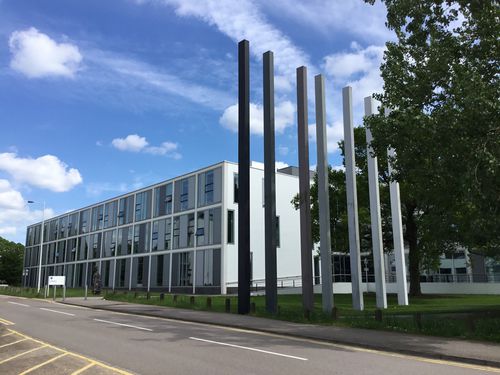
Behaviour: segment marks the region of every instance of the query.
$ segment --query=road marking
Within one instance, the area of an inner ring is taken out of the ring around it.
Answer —
[[[90,363],[78,370],[72,373],[71,375],[77,375],[82,373],[93,366],[97,364],[92,362]]]
[[[305,361],[309,360],[307,358],[299,357],[280,353],[268,351],[260,349],[252,348],[238,345],[220,342],[209,340],[193,337],[189,337],[189,339],[205,342],[219,345],[232,347],[242,349],[259,352],[288,358]]]
[[[0,323],[1,323],[5,325],[13,325],[16,324],[12,322],[5,319],[0,318]]]
[[[0,348],[3,348],[8,346],[13,345],[15,344],[26,340],[26,338],[24,338],[19,340],[6,344],[0,345]]]
[[[45,347],[47,347],[47,345],[41,345],[41,346],[34,348],[24,352],[18,354],[8,358],[1,361],[0,360],[0,365],[4,363],[19,357],[23,355],[28,354],[37,350],[41,349]]]
[[[107,369],[123,375],[132,375],[131,373],[126,371],[106,364],[73,352],[62,349],[37,339],[33,338],[8,328],[9,331],[36,343],[41,344],[41,346],[10,358],[1,362],[0,363],[6,362],[19,356],[44,347],[50,348],[66,354],[83,360],[89,362],[93,365]],[[81,369],[76,371],[80,373],[84,371],[84,369]]]
[[[59,311],[46,308],[40,308],[41,310],[48,311],[61,314],[72,316],[75,316],[75,314]]]
[[[30,307],[29,305],[15,302],[9,301],[8,302],[8,303],[21,306],[26,307]]]
[[[1,335],[0,337],[4,337],[9,336],[15,334],[13,332],[9,332],[9,333]]]
[[[58,359],[67,355],[69,354],[67,353],[63,353],[53,358],[39,364],[19,374],[20,375],[24,375],[29,373],[45,365],[57,360]]]
[[[105,320],[97,319],[92,319],[95,321],[106,323],[113,324],[121,326],[129,327],[152,332],[153,330],[148,328],[140,327],[138,326],[121,323],[114,322]]]

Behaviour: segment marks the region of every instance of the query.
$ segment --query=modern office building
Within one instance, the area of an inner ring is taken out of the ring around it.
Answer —
[[[28,227],[24,264],[24,286],[37,287],[38,273],[41,272],[41,286],[46,285],[49,275],[65,275],[67,287],[91,287],[94,273],[99,272],[103,289],[141,289],[188,293],[226,293],[227,289],[237,285],[238,255],[237,212],[238,164],[224,161],[206,168],[46,220]],[[277,251],[278,278],[300,275],[300,245],[299,214],[290,203],[300,188],[296,168],[290,167],[276,171]],[[264,225],[263,164],[253,162],[250,173],[251,211],[251,279],[264,279]],[[40,268],[40,248],[43,248]]]

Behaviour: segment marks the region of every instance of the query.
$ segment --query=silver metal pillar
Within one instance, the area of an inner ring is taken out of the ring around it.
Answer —
[[[408,305],[408,292],[406,274],[406,264],[404,250],[403,234],[401,210],[399,183],[396,181],[390,181],[390,196],[391,206],[392,226],[394,246],[394,250],[396,265],[396,276],[398,300],[398,305]],[[390,177],[394,172],[390,160],[395,158],[395,151],[391,147],[387,152],[389,158],[388,165]]]
[[[330,213],[329,196],[329,183],[328,172],[327,149],[326,119],[324,77],[318,74],[315,78],[316,124],[317,150],[318,195],[319,203],[320,235],[321,277],[322,275],[322,303],[323,311],[327,313],[331,313],[333,306],[332,268],[331,253]]]
[[[377,157],[372,157],[373,149],[369,146],[373,139],[370,129],[366,128],[367,157],[369,192],[371,225],[373,256],[375,277],[376,293],[376,304],[378,308],[383,309],[387,308],[385,273],[382,232],[380,206],[380,197],[379,190]],[[364,108],[365,116],[369,116],[375,113],[375,105],[373,97],[364,97]]]
[[[344,143],[345,162],[346,172],[346,184],[348,219],[349,240],[350,260],[352,295],[353,308],[356,310],[364,310],[364,305],[361,284],[362,283],[361,276],[360,246],[359,235],[357,196],[355,170],[354,147],[353,113],[352,108],[352,88],[349,86],[343,88],[342,92],[343,100]]]
[[[297,104],[298,128],[299,177],[300,217],[301,245],[301,261],[302,283],[302,295],[304,312],[307,314],[312,312],[314,303],[313,295],[312,256],[311,221],[310,208],[310,184],[309,161],[308,135],[307,86],[307,68],[304,66],[297,68]]]

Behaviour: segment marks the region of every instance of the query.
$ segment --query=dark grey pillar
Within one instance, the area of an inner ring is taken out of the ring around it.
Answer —
[[[273,52],[269,51],[263,54],[263,84],[264,88],[263,92],[264,106],[264,162],[265,218],[265,274],[266,296],[266,310],[271,313],[277,313],[277,281],[276,240],[276,213],[275,190],[275,125],[274,102],[274,81]]]
[[[249,107],[249,41],[243,40],[238,43],[238,91],[239,95],[238,110],[238,161],[239,165],[238,170],[239,185],[238,204],[238,314],[247,314],[250,310],[250,130]]]
[[[327,151],[327,142],[325,98],[325,87],[323,75],[316,75],[315,80],[316,123],[317,151],[318,196],[319,206],[320,232],[320,248],[321,264],[322,286],[322,303],[323,311],[327,313],[331,313],[333,306],[332,266],[331,257],[330,209],[329,190],[329,177]]]
[[[309,161],[308,136],[307,85],[307,68],[303,66],[297,69],[297,103],[298,125],[298,142],[299,164],[299,185],[300,207],[301,254],[302,288],[303,309],[307,312],[312,312],[313,308],[313,289],[312,266],[312,249],[311,226],[310,203],[310,184]]]

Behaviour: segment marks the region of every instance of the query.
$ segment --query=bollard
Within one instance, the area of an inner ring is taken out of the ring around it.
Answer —
[[[338,311],[337,307],[334,306],[332,309],[331,314],[332,320],[337,320],[338,318]]]
[[[250,308],[250,312],[253,314],[255,314],[256,307],[255,302],[251,302]]]
[[[380,309],[376,309],[375,312],[375,320],[379,322],[382,322],[382,310]]]
[[[150,292],[148,291],[146,295],[146,299],[148,299],[149,301],[150,297]]]
[[[86,284],[85,287],[85,294],[84,299],[87,300],[87,298],[88,288]]]
[[[138,295],[138,293],[136,292],[134,292],[134,299],[136,299]]]
[[[422,318],[421,313],[416,313],[414,316],[414,321],[418,329],[421,330],[422,328]]]
[[[194,296],[190,296],[190,304],[193,305],[195,304],[195,297]]]
[[[279,304],[277,307],[277,315],[280,315],[281,311],[281,307]]]
[[[226,298],[225,301],[225,312],[230,313],[231,311],[231,302],[230,298]]]
[[[159,296],[161,302],[162,300],[163,302],[165,295],[164,293],[160,293],[160,298]]]
[[[211,297],[207,297],[206,304],[207,309],[211,309],[212,305],[212,299]]]
[[[304,317],[306,320],[310,320],[310,317],[311,313],[309,309],[305,309],[304,312]]]
[[[177,298],[178,296],[177,295],[173,295],[173,302],[176,303],[177,303]]]

